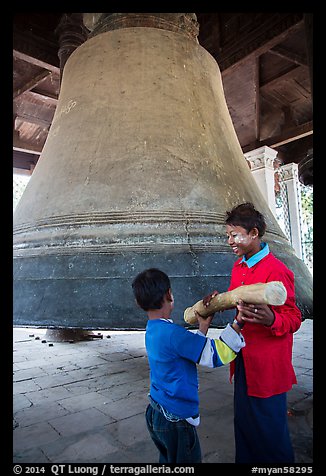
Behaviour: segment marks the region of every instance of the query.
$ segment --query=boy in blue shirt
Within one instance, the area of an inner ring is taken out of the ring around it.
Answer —
[[[200,422],[198,389],[197,364],[213,368],[225,365],[234,360],[237,354],[245,344],[236,320],[232,324],[228,324],[221,334],[219,339],[213,339],[205,337],[214,315],[203,318],[197,313],[199,328],[196,334],[181,326],[174,324],[170,316],[173,309],[174,301],[169,278],[165,273],[155,268],[150,268],[138,274],[132,284],[133,291],[137,304],[147,313],[148,319],[146,329],[145,342],[150,370],[150,383],[149,404],[146,410],[146,422],[151,438],[160,452],[159,463],[191,464],[196,463],[201,463],[201,450],[196,428]]]

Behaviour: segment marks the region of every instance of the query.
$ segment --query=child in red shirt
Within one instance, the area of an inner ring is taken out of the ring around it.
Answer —
[[[270,252],[268,244],[262,241],[266,228],[265,217],[250,203],[244,203],[237,206],[227,213],[226,230],[229,244],[239,258],[235,263],[232,270],[229,291],[239,286],[272,281],[282,281],[287,291],[287,298],[285,304],[281,306],[256,305],[241,303],[237,306],[238,313],[236,318],[243,327],[242,333],[246,342],[246,347],[241,350],[236,361],[231,363],[231,378],[234,372],[234,425],[236,454],[235,463],[285,463],[290,464],[294,462],[294,455],[288,428],[286,394],[297,382],[292,363],[293,333],[297,331],[301,324],[301,313],[295,303],[294,274]],[[217,291],[202,299],[204,304],[208,304]]]

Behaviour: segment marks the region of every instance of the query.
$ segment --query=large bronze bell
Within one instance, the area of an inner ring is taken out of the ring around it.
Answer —
[[[190,13],[108,13],[104,14],[85,14],[85,23],[92,31],[88,40],[73,52],[65,65],[58,105],[44,149],[14,216],[14,324],[59,328],[106,329],[143,329],[147,323],[144,312],[136,308],[130,283],[137,273],[149,267],[159,267],[171,277],[175,301],[174,321],[184,324],[182,311],[214,289],[226,291],[235,257],[227,243],[224,223],[225,211],[244,201],[252,201],[266,217],[268,229],[266,237],[272,251],[295,272],[298,304],[306,317],[312,317],[312,278],[306,266],[296,255],[277,223],[253,179],[239,144],[225,100],[219,67],[214,59],[197,41],[198,27],[195,15]],[[227,311],[214,324],[224,324],[230,317]]]

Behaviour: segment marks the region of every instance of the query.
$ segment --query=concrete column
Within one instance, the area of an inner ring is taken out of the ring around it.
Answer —
[[[278,152],[268,146],[264,146],[244,154],[246,159],[249,161],[253,177],[260,190],[265,198],[270,209],[276,218],[276,205],[275,201],[274,178],[275,171],[274,170],[274,162]]]
[[[300,208],[301,204],[300,199],[300,186],[298,176],[298,164],[294,163],[290,163],[280,167],[280,182],[283,182],[286,187],[288,202],[289,222],[290,220],[291,239],[292,245],[298,257],[302,259],[302,245],[301,236],[300,213]]]

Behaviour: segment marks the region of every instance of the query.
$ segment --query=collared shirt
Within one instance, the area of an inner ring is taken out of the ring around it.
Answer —
[[[268,255],[270,251],[269,248],[268,244],[262,241],[261,246],[261,250],[254,255],[252,256],[248,259],[246,259],[245,254],[240,262],[240,263],[244,263],[250,268],[256,264],[263,258]]]

